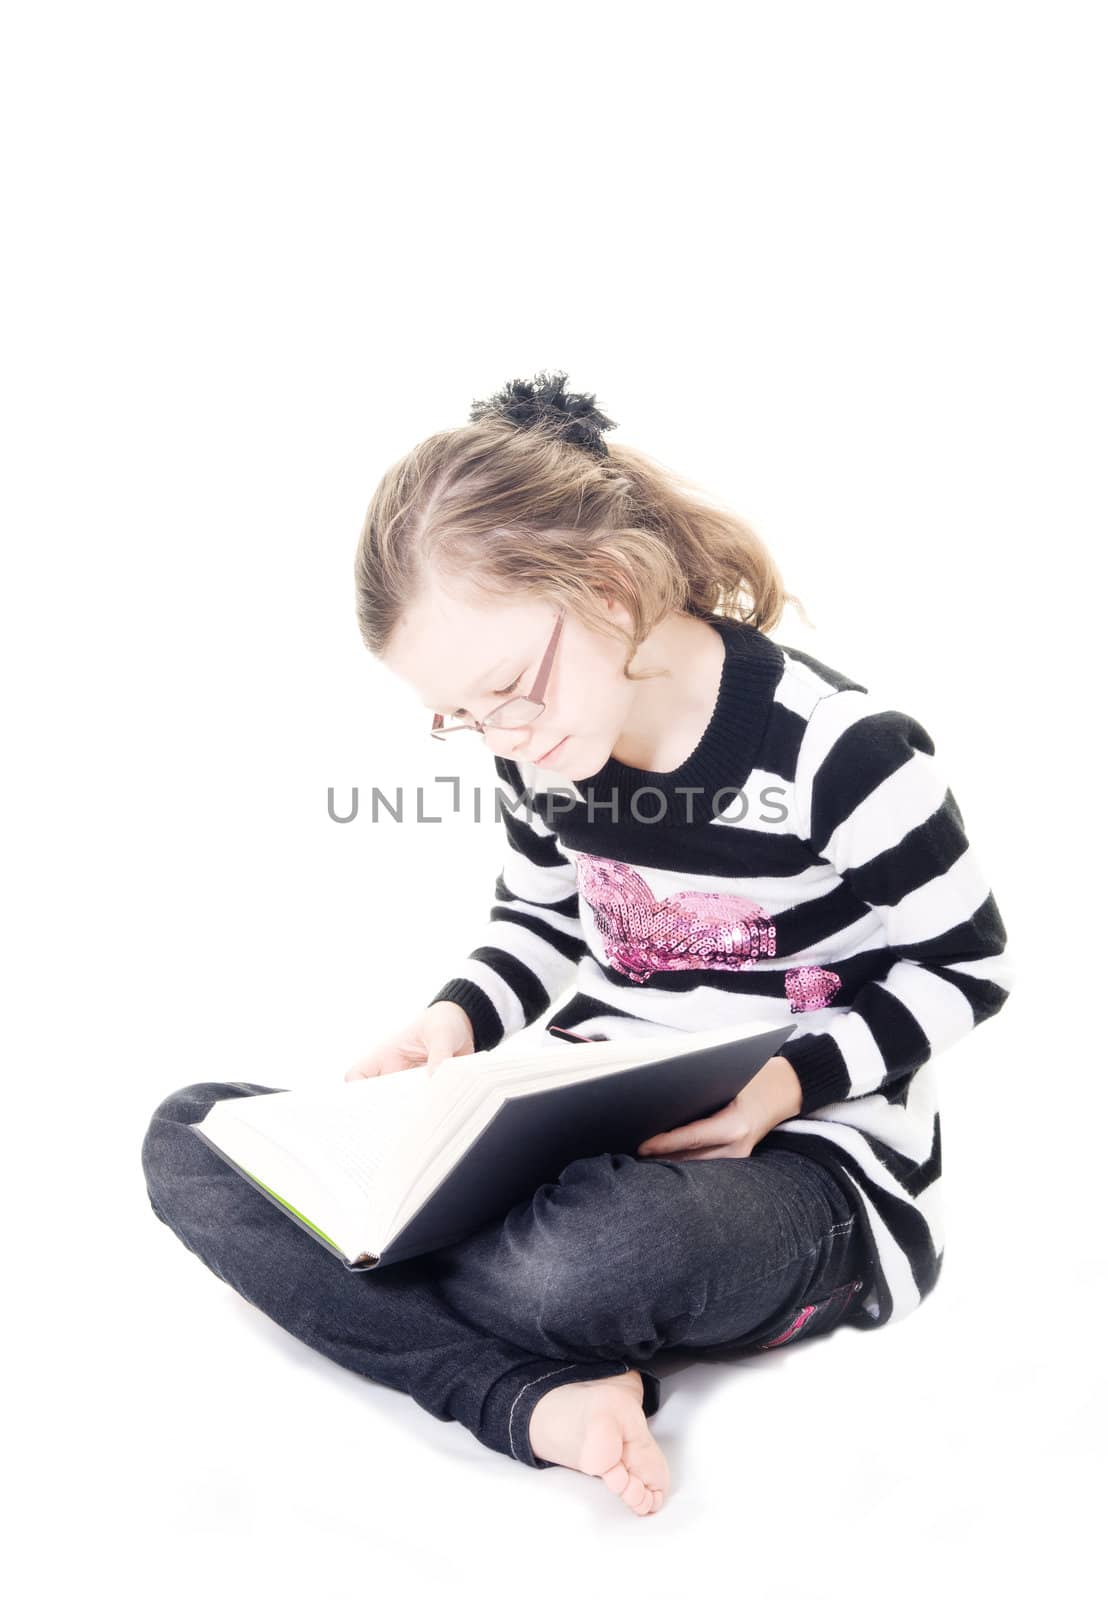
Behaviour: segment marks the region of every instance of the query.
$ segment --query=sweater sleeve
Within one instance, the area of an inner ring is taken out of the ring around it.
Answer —
[[[843,689],[820,699],[809,720],[797,758],[796,792],[801,834],[819,858],[831,864],[859,903],[859,918],[879,919],[893,961],[884,977],[861,985],[849,1011],[831,1020],[827,1027],[788,1039],[777,1053],[791,1062],[802,1088],[801,1117],[830,1104],[879,1091],[899,1100],[919,1066],[1001,1009],[1010,991],[1013,973],[1004,923],[966,836],[962,814],[935,760],[933,741],[916,719],[894,709],[877,709],[864,689]]]
[[[528,801],[518,763],[495,757],[506,850],[490,915],[479,942],[427,1004],[451,999],[466,1011],[473,1025],[475,1051],[488,1050],[537,1019],[574,978],[579,963],[587,949],[580,922],[575,864],[562,853],[554,833]]]

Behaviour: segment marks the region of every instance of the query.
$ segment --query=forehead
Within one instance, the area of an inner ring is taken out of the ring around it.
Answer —
[[[437,586],[428,587],[403,615],[381,660],[414,688],[428,705],[444,705],[452,701],[462,702],[501,662],[507,668],[517,656],[542,646],[541,628],[551,612],[539,605],[511,603]]]

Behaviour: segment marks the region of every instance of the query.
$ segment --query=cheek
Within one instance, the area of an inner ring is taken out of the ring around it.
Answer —
[[[566,734],[616,741],[624,725],[635,687],[622,677],[618,662],[602,650],[580,652],[567,663],[567,670],[550,705],[550,722]]]
[[[614,743],[619,736],[627,720],[632,694],[631,686],[609,667],[606,674],[599,675],[590,686],[585,706],[588,723],[600,737]]]
[[[635,692],[634,685],[627,681],[617,671],[610,674],[602,688],[603,702],[607,726],[614,738],[621,731],[627,719]]]
[[[617,687],[608,680],[594,679],[586,680],[561,696],[556,706],[552,705],[552,722],[556,721],[557,727],[567,734],[594,739],[617,738],[624,716],[623,698]]]

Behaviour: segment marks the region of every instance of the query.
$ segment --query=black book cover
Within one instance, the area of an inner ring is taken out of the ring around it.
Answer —
[[[508,1211],[547,1182],[554,1182],[571,1161],[605,1153],[633,1152],[652,1135],[713,1115],[732,1100],[795,1030],[791,1023],[749,1037],[725,1041],[658,1061],[613,1069],[598,1078],[521,1093],[505,1103],[436,1189],[378,1257],[368,1256],[352,1263],[322,1232],[205,1138],[199,1123],[191,1126],[210,1148],[352,1271],[368,1271],[452,1245]]]

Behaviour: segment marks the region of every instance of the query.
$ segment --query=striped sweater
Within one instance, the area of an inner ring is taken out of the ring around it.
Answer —
[[[726,649],[713,716],[693,754],[669,774],[630,768],[613,757],[588,780],[558,779],[527,763],[494,758],[507,851],[488,923],[478,944],[431,1000],[453,999],[471,1017],[476,1050],[486,1050],[537,1019],[572,986],[546,1024],[610,1039],[764,1022],[766,1029],[796,1020],[780,1050],[799,1076],[801,1111],[772,1130],[757,1147],[794,1149],[822,1163],[845,1189],[864,1225],[872,1285],[844,1320],[868,1329],[909,1314],[935,1286],[944,1256],[940,1129],[933,1058],[1001,1008],[1012,986],[1006,929],[964,832],[963,819],[921,724],[802,650],[774,642],[748,623],[711,615]]]

